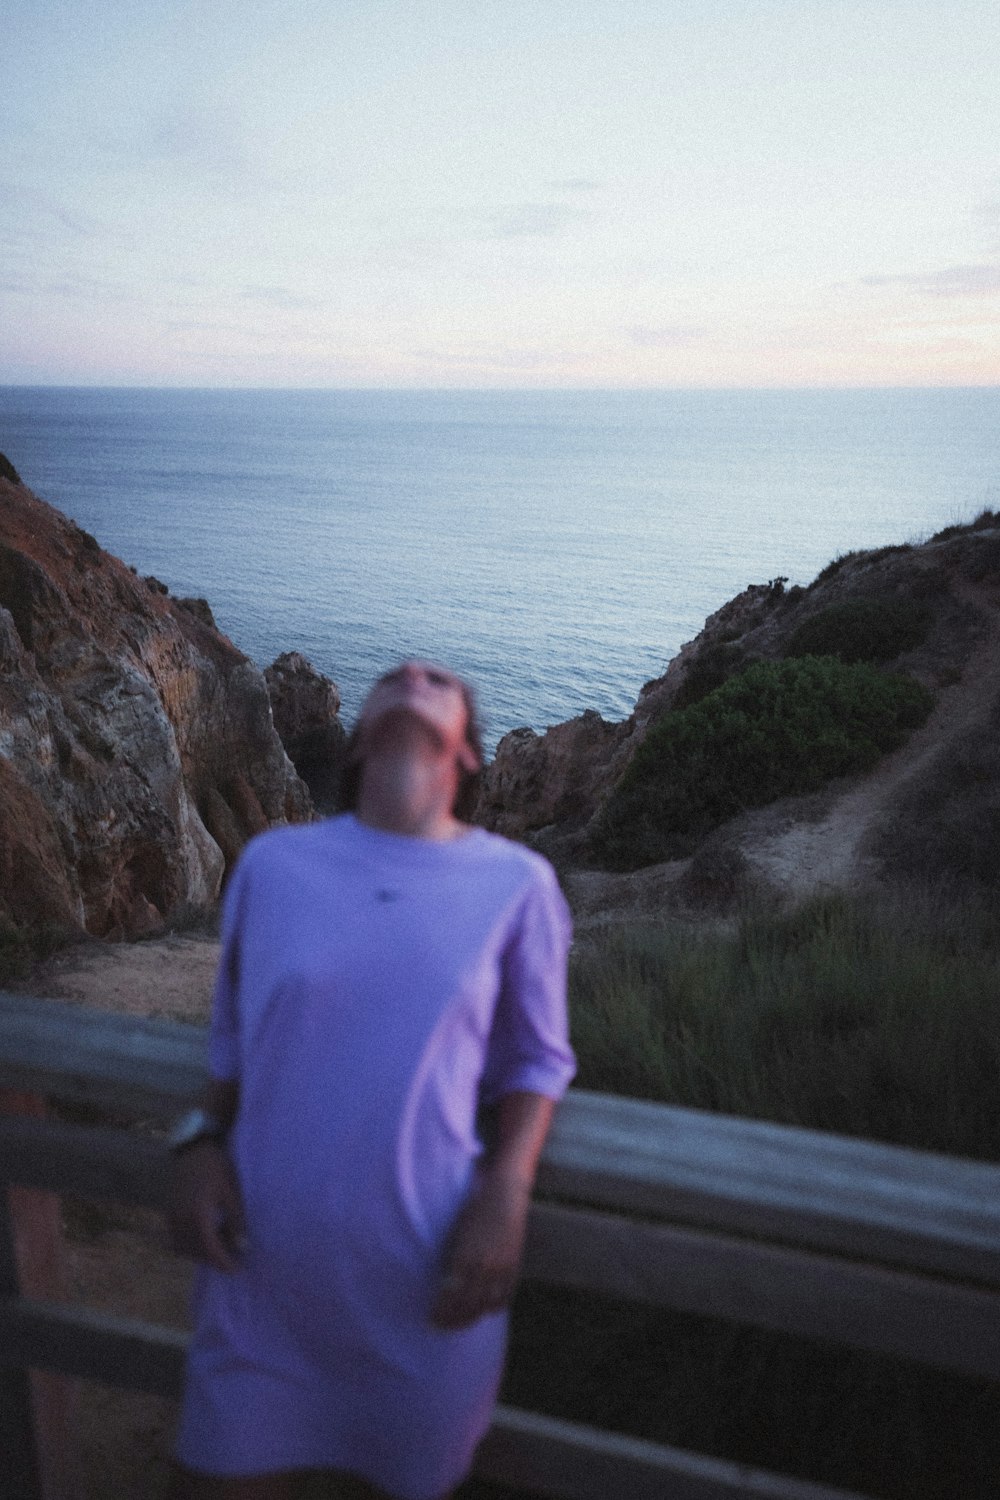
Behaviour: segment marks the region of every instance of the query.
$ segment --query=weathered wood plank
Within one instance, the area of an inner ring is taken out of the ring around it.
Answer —
[[[626,1496],[630,1500],[866,1500],[855,1493],[773,1475],[760,1470],[501,1406],[496,1412],[493,1424],[477,1453],[473,1472],[479,1477],[515,1487],[520,1486],[553,1500],[613,1500]]]
[[[788,1127],[572,1090],[557,1115],[539,1174],[540,1192],[620,1211],[825,1250],[1000,1286],[1000,1167]]]
[[[748,1239],[646,1222],[543,1202],[533,1207],[525,1269],[527,1276],[607,1294],[876,1350],[967,1373],[1000,1378],[1000,1296],[991,1291],[791,1248],[763,1245]],[[29,1185],[162,1208],[168,1162],[163,1144],[123,1130],[9,1119],[0,1121],[0,1175],[8,1171]]]
[[[41,1500],[33,1447],[33,1411],[28,1372],[22,1369],[0,1367],[0,1500]]]
[[[542,1163],[541,1191],[595,1207],[535,1206],[528,1269],[564,1282],[901,1353],[953,1368],[997,1375],[1000,1269],[1000,1168],[798,1130],[578,1092],[564,1103]],[[106,1108],[168,1114],[201,1090],[205,1044],[204,1029],[143,1020],[0,993],[0,1086],[20,1087]],[[480,1473],[571,1500],[618,1494],[674,1500],[848,1500],[843,1493],[519,1412],[501,1412],[482,1450]],[[179,1388],[187,1335],[97,1313],[15,1298],[10,1276],[0,1306],[0,1359],[174,1396]],[[163,1144],[132,1133],[5,1120],[0,1128],[0,1169],[31,1185],[157,1205],[163,1201]],[[942,1273],[966,1284],[949,1285],[913,1271]],[[629,1220],[597,1210],[609,1208],[640,1217]],[[26,1448],[25,1486],[34,1481]]]
[[[738,1238],[542,1203],[532,1207],[525,1261],[526,1277],[602,1293],[617,1299],[644,1302],[890,1354],[966,1374],[1000,1379],[1000,1294],[931,1277]]]
[[[0,991],[0,1087],[22,1089],[106,1108],[172,1114],[199,1094],[204,1080],[207,1032],[201,1027],[99,1011],[81,1006]]]
[[[30,1380],[27,1368],[2,1365],[2,1336],[0,1336],[0,1500],[42,1500],[34,1434],[34,1413]],[[7,1190],[0,1184],[0,1304],[19,1295],[19,1278],[14,1232],[9,1211]]]
[[[630,1213],[949,1275],[993,1287],[1000,1286],[1000,1167],[746,1120],[573,1091],[560,1108],[542,1163],[539,1184],[542,1193]],[[0,1081],[106,1106],[170,1111],[199,1092],[205,1044],[202,1028],[123,1017],[55,1002],[0,994]]]
[[[22,1299],[0,1298],[0,1364],[14,1365],[30,1363],[33,1367],[57,1370],[76,1377],[174,1398],[180,1391],[188,1335],[182,1331],[113,1316],[88,1309]]]
[[[32,1369],[29,1373],[34,1460],[40,1500],[80,1500],[82,1485],[77,1423],[77,1392],[75,1382],[53,1371]],[[7,1204],[19,1295],[65,1303],[68,1290],[64,1260],[60,1204],[56,1194],[30,1187],[11,1185],[7,1191]],[[44,1130],[46,1123],[46,1101],[38,1095],[0,1090],[0,1108],[15,1114],[27,1123]]]

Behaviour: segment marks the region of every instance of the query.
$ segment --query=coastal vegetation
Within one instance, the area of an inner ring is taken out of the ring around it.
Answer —
[[[641,923],[613,926],[579,946],[572,968],[572,1014],[580,1087],[880,1140],[906,1146],[1000,1162],[1000,944],[993,899],[970,887],[953,897],[912,888],[893,895],[854,897],[842,892],[814,897],[794,909],[751,904],[730,924]]]
[[[587,939],[575,955],[571,978],[573,1027],[582,1087],[882,1140],[899,1145],[1000,1161],[1000,945],[992,897],[968,885],[960,890],[913,890],[873,899],[837,894],[814,898],[794,910],[755,906],[724,927],[635,922]],[[873,1354],[680,1313],[623,1305],[571,1291],[528,1285],[519,1293],[505,1397],[549,1412],[891,1500],[982,1500],[994,1496],[1000,1453],[996,1387],[987,1381],[943,1373]]]
[[[594,829],[593,846],[598,859],[610,869],[629,869],[691,853],[696,841],[737,813],[788,796],[814,791],[833,778],[870,770],[882,755],[901,744],[929,713],[933,700],[928,690],[907,675],[883,673],[866,663],[812,655],[784,660],[755,662],[690,706],[665,713],[650,730],[609,799]]]
[[[859,563],[869,565],[913,551],[913,545],[909,543],[887,545],[876,549],[852,550],[839,554],[821,569],[814,581],[814,586],[828,582],[838,575],[843,570]]]

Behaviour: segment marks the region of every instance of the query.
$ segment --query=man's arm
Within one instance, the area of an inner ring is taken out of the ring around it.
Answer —
[[[497,1103],[495,1141],[480,1167],[471,1196],[459,1216],[449,1242],[439,1289],[432,1311],[432,1321],[442,1328],[459,1328],[503,1307],[513,1295],[522,1257],[530,1201],[540,1157],[556,1107],[553,1098],[523,1090],[504,1095]]]
[[[223,1139],[205,1138],[179,1151],[172,1161],[168,1216],[172,1246],[176,1252],[205,1262],[224,1272],[237,1271],[244,1230],[244,1221],[240,1190],[224,1139],[236,1116],[239,1099],[238,1083],[234,1080],[209,1080],[202,1108],[220,1124]]]

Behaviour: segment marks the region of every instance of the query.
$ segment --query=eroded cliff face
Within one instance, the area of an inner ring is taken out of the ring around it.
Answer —
[[[156,580],[139,578],[86,533],[5,473],[0,473],[0,909],[19,921],[47,920],[100,935],[131,935],[153,928],[183,908],[209,905],[217,896],[225,868],[251,835],[277,823],[309,820],[313,806],[274,729],[264,675],[214,627],[200,601],[175,601]]]

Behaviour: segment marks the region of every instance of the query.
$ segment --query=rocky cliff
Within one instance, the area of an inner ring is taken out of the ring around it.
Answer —
[[[663,676],[645,685],[628,720],[609,724],[592,712],[539,734],[517,729],[503,739],[485,776],[479,816],[488,827],[537,843],[567,868],[590,864],[589,834],[650,729],[661,717],[695,703],[751,664],[810,653],[875,663],[880,669],[910,674],[934,693],[935,709],[914,739],[867,776],[842,780],[823,795],[752,810],[716,834],[690,858],[618,878],[587,870],[567,877],[580,907],[662,910],[674,888],[700,904],[716,893],[736,898],[748,878],[796,894],[844,885],[883,872],[1000,882],[1000,515],[987,511],[974,522],[947,528],[927,541],[849,554],[830,563],[808,587],[786,588],[784,579],[750,586],[708,619],[701,633],[670,662]]]
[[[264,672],[276,730],[298,773],[307,786],[317,810],[324,815],[334,812],[338,805],[339,788],[347,737],[339,716],[341,702],[339,690],[333,681],[315,669],[300,652],[287,652],[281,654]]]
[[[783,579],[751,586],[720,609],[656,680],[645,685],[629,718],[611,724],[592,711],[545,732],[517,729],[503,739],[485,775],[477,821],[506,834],[536,842],[564,865],[578,912],[602,918],[624,910],[661,910],[679,894],[697,904],[739,898],[749,879],[794,892],[853,882],[877,866],[1000,883],[1000,516],[988,511],[973,524],[948,528],[926,542],[853,554],[833,561],[808,588],[786,588]],[[0,455],[0,917],[108,935],[135,935],[216,899],[224,871],[250,835],[276,823],[313,817],[309,788],[324,811],[332,810],[344,738],[336,686],[291,652],[262,673],[217,629],[205,600],[173,598],[155,578],[140,578],[75,524],[30,493]],[[711,836],[690,858],[615,877],[594,869],[589,834],[654,723],[702,698],[751,663],[829,651],[913,675],[936,695],[934,711],[912,741],[875,771],[816,797],[754,809]]]
[[[8,463],[0,466],[0,913],[33,924],[43,921],[100,935],[135,934],[157,926],[183,909],[208,905],[216,898],[225,868],[249,836],[275,823],[308,820],[313,804],[275,732],[264,675],[217,629],[205,601],[173,599],[156,579],[139,577],[79,527],[25,489]]]

